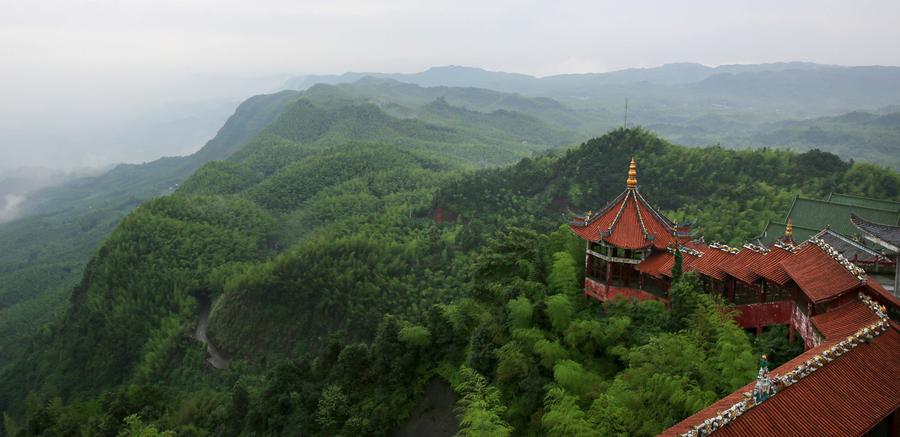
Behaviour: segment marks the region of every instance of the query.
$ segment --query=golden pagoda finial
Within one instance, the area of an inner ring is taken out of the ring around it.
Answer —
[[[636,164],[634,158],[632,157],[629,167],[628,177],[627,182],[627,188],[632,189],[636,188],[637,184],[637,177]]]
[[[792,238],[793,230],[792,218],[789,217],[786,224],[784,237],[789,239]]]

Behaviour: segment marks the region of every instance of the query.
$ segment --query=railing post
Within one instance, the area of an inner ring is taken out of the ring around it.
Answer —
[[[607,260],[606,265],[606,282],[608,285],[611,281],[612,271],[612,262]],[[613,253],[612,252],[612,246],[608,246],[607,249],[607,256],[611,258],[612,258]]]

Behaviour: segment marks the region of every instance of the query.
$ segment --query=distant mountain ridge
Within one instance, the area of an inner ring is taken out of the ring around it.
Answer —
[[[900,169],[900,107],[892,105],[871,109],[813,113],[811,117],[800,115],[788,116],[780,112],[791,102],[782,100],[769,109],[759,101],[780,99],[752,96],[736,99],[736,104],[721,97],[711,99],[695,88],[721,86],[712,82],[736,80],[715,76],[700,83],[669,88],[674,92],[666,94],[632,88],[622,91],[623,101],[630,91],[633,105],[629,113],[629,124],[642,125],[667,138],[692,146],[719,144],[726,148],[769,147],[787,148],[801,152],[816,148],[838,154],[842,158],[873,162]],[[483,113],[512,110],[519,119],[518,132],[524,133],[529,123],[546,134],[554,128],[570,131],[569,136],[562,131],[543,142],[557,144],[588,137],[593,133],[621,126],[622,115],[613,104],[599,100],[586,103],[573,99],[563,101],[550,97],[535,97],[474,87],[422,86],[386,78],[365,77],[351,84],[315,85],[306,91],[308,97],[322,104],[332,101],[350,101],[351,97],[382,106],[385,111],[403,117],[425,117],[443,101],[453,106]],[[841,100],[823,96],[801,85],[792,90],[780,89],[784,96],[793,93],[798,101]],[[783,70],[782,78],[803,82],[806,76],[834,77],[832,70]],[[772,80],[769,73],[749,71],[726,76],[752,76],[741,80],[756,87],[767,88],[766,82]],[[885,75],[884,71],[873,69],[864,74]],[[773,90],[759,93],[775,93],[778,88],[772,85]],[[810,103],[814,110],[822,109]],[[537,118],[528,121],[525,116]]]
[[[483,88],[534,97],[550,97],[566,103],[622,108],[626,99],[632,100],[636,108],[661,112],[663,116],[680,114],[679,105],[690,110],[717,111],[739,111],[772,115],[794,115],[804,118],[830,115],[857,110],[872,110],[900,104],[900,67],[886,66],[869,66],[851,67],[799,62],[764,64],[728,65],[710,67],[693,63],[667,64],[659,67],[630,69],[604,73],[569,74],[537,77],[517,73],[495,72],[477,68],[457,66],[434,67],[419,73],[350,72],[339,75],[302,76],[288,80],[283,87],[287,89],[306,89],[318,83],[333,84],[355,82],[368,77],[393,80],[428,87],[442,86]]]
[[[338,75],[316,75],[300,76],[289,79],[283,87],[287,89],[302,90],[318,83],[331,84],[354,82],[365,77],[385,78],[425,86],[461,86],[478,87],[509,92],[521,92],[530,88],[540,89],[550,86],[561,86],[580,81],[589,81],[594,85],[612,85],[645,82],[661,84],[681,84],[698,82],[717,74],[728,73],[734,74],[750,72],[796,70],[809,70],[823,68],[833,68],[834,66],[805,62],[784,62],[760,64],[739,64],[711,67],[696,63],[685,62],[666,64],[658,67],[644,68],[632,68],[603,73],[581,73],[565,74],[537,77],[525,74],[491,71],[480,68],[453,65],[433,67],[418,73],[349,72]]]
[[[849,158],[876,163],[896,169],[900,168],[900,112],[882,114],[857,111],[833,117],[823,117],[806,120],[777,122],[764,125],[743,141],[747,144],[760,144],[796,150],[803,150],[816,147]]]

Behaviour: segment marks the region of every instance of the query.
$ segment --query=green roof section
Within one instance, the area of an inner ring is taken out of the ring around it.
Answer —
[[[895,226],[900,225],[900,202],[831,192],[826,200],[809,199],[796,195],[787,213],[781,222],[769,221],[757,239],[766,244],[771,243],[784,235],[787,220],[791,218],[793,225],[793,237],[795,241],[800,242],[804,241],[826,228],[853,239],[861,238],[861,232],[850,222],[850,214],[854,213],[866,220],[877,223]]]
[[[828,227],[846,236],[855,236],[861,232],[850,222],[850,214],[854,213],[870,221],[883,224],[896,225],[900,222],[900,212],[857,205],[851,205],[821,200],[809,199],[797,196],[784,219],[785,223],[788,218],[792,219],[794,226],[819,230]]]
[[[831,192],[826,200],[829,202],[874,209],[880,209],[900,213],[900,202],[845,194]]]
[[[765,229],[757,239],[767,245],[784,236],[786,225],[787,224],[769,221],[766,225]],[[792,238],[797,242],[802,243],[822,230],[820,229],[807,228],[793,223],[793,234]]]

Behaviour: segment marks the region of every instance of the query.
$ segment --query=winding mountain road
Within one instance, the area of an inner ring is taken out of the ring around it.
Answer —
[[[209,356],[206,361],[211,366],[216,369],[225,369],[228,365],[230,360],[222,355],[208,339],[207,332],[212,303],[208,295],[202,294],[197,296],[197,300],[199,304],[200,308],[198,323],[195,331],[194,338],[203,343],[207,346],[207,352]]]

